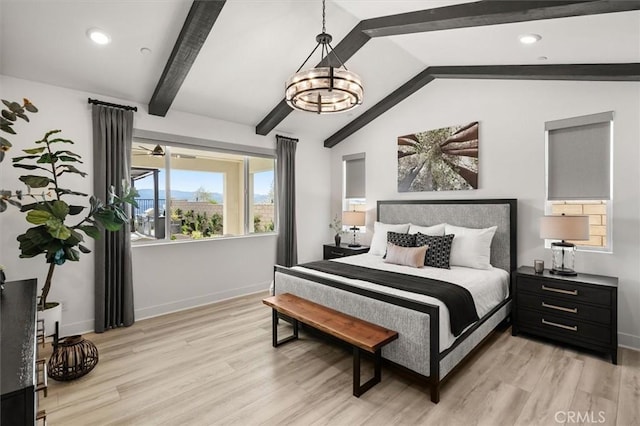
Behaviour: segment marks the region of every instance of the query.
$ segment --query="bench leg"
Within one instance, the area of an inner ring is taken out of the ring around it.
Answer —
[[[381,381],[381,351],[379,348],[374,354],[374,377],[369,380],[360,386],[360,349],[357,347],[353,347],[353,396],[359,397],[376,384]]]
[[[298,321],[292,318],[293,324],[292,322],[293,328],[293,335],[285,338],[279,341],[277,335],[278,317],[278,313],[274,308],[272,311],[272,346],[277,347],[281,345],[290,341],[298,339]]]

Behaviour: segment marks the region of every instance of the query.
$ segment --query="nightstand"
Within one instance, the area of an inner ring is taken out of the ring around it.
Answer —
[[[349,247],[348,244],[341,244],[339,247],[334,244],[323,244],[323,259],[326,260],[343,257],[366,253],[369,251],[369,246]]]
[[[520,267],[514,274],[514,295],[512,335],[516,336],[520,331],[597,351],[611,354],[612,364],[617,364],[617,290],[618,278],[614,277],[585,274],[580,273],[573,277],[553,275],[547,269],[541,274],[536,274],[532,267]]]

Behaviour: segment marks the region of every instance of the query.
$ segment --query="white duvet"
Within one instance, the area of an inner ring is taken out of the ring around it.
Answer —
[[[497,268],[483,270],[452,266],[449,270],[430,267],[416,268],[385,263],[382,257],[369,254],[362,254],[333,260],[337,262],[394,272],[436,279],[453,283],[466,288],[472,295],[478,316],[481,318],[509,296],[509,274],[504,270]],[[432,297],[396,289],[360,280],[350,279],[300,267],[295,267],[292,269],[303,270],[309,274],[325,277],[352,285],[382,293],[390,294],[439,306],[440,318],[440,352],[444,351],[454,343],[457,338],[451,333],[449,310],[440,300]]]

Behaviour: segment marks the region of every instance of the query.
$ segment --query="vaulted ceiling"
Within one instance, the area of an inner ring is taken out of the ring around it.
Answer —
[[[375,37],[388,30],[379,30],[373,18],[468,3],[462,0],[327,0],[327,31],[333,35],[335,48],[361,21],[368,22],[371,39],[359,46],[345,64],[360,75],[365,83],[365,99],[362,107],[343,114],[319,115],[293,111],[264,126],[261,133],[311,131],[328,140],[356,123],[376,118],[364,115],[396,90],[429,67],[484,65],[530,65],[541,66],[561,64],[635,63],[625,71],[638,81],[637,65],[640,61],[640,3],[635,0],[582,2],[609,11],[622,6],[635,10],[544,19],[543,10],[577,2],[567,1],[504,2],[498,10],[529,3],[534,11],[516,13],[505,23],[460,28],[459,24],[435,27],[439,30]],[[91,92],[146,105],[151,104],[157,87],[163,89],[161,77],[193,4],[192,0],[84,0],[0,0],[0,74]],[[168,116],[174,111],[182,111],[259,127],[283,100],[284,82],[300,65],[315,45],[315,36],[321,30],[321,0],[228,0],[208,9],[211,29],[198,52],[189,48],[177,54],[193,65],[185,70],[183,83],[160,92],[169,98]],[[85,35],[91,27],[101,28],[111,35],[112,43],[97,47]],[[518,42],[518,34],[540,33],[542,41],[526,47]],[[493,23],[485,14],[473,21],[473,25]],[[574,73],[574,69],[558,69],[561,74]],[[144,48],[151,50],[146,55],[140,51]]]

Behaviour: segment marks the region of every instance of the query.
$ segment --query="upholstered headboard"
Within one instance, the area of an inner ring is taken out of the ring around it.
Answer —
[[[378,221],[386,223],[411,223],[425,226],[446,223],[453,225],[474,228],[485,228],[496,225],[497,229],[491,245],[491,264],[510,272],[517,269],[517,199],[477,199],[475,200],[399,200],[377,201],[377,213]]]

